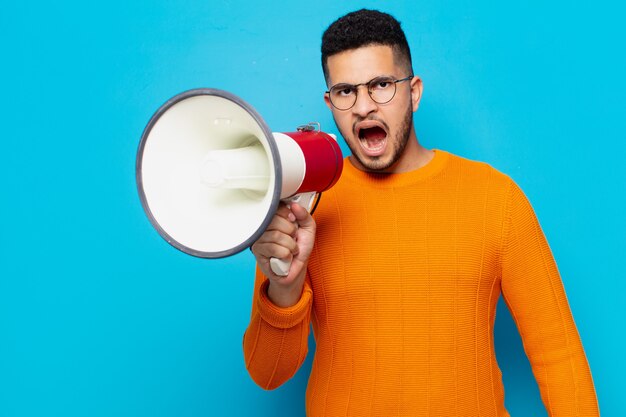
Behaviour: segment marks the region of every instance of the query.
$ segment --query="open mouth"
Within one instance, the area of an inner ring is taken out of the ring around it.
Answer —
[[[386,148],[387,142],[387,132],[382,126],[375,124],[370,125],[368,124],[357,128],[357,132],[360,144],[365,154],[369,156],[379,156],[383,154]]]

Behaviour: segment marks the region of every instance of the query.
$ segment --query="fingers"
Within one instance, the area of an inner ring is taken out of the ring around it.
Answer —
[[[295,215],[282,203],[266,230],[257,241],[253,244],[252,249],[255,256],[265,258],[291,259],[292,255],[297,255],[298,251],[298,246],[295,238],[298,230]],[[265,263],[265,259],[258,260]]]
[[[315,227],[315,223],[310,213],[303,207],[296,203],[291,204],[291,212],[294,216],[295,220],[300,228],[309,229]]]
[[[268,257],[287,258],[292,255],[297,255],[298,251],[298,247],[296,241],[293,237],[277,232],[266,232],[253,246],[253,252],[257,255]]]
[[[296,218],[292,212],[290,206],[288,206],[284,203],[281,202],[277,210],[276,215],[284,218],[292,222],[293,222],[297,219]]]
[[[296,219],[293,213],[289,212],[289,214],[284,217],[277,213],[273,218],[270,223],[266,229],[266,232],[271,232],[273,231],[285,234],[293,237],[296,233],[298,228],[298,224],[296,223]],[[292,220],[288,217],[293,217],[293,220]]]
[[[261,236],[252,246],[252,250],[263,273],[272,280],[277,280],[282,284],[290,282],[304,270],[312,249],[315,238],[316,224],[309,212],[303,207],[295,202],[288,205],[281,203],[265,232]],[[270,258],[275,258],[291,263],[289,274],[290,278],[278,275],[271,269]]]

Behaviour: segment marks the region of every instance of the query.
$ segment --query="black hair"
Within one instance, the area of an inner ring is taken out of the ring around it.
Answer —
[[[325,31],[322,36],[321,56],[324,75],[328,81],[328,70],[327,63],[328,57],[345,51],[371,45],[383,45],[390,46],[394,53],[394,57],[399,65],[404,66],[412,73],[411,55],[409,46],[399,21],[389,14],[375,10],[362,9],[347,14],[333,22]]]

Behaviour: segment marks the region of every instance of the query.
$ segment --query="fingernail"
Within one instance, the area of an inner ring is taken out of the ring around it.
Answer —
[[[288,219],[293,222],[297,219],[296,218],[294,214],[293,213],[289,213],[288,215]]]

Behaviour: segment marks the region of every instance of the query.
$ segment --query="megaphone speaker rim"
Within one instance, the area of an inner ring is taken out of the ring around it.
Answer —
[[[252,106],[238,96],[224,90],[209,88],[198,88],[185,91],[174,96],[164,103],[153,115],[143,131],[138,148],[136,160],[136,181],[141,204],[151,224],[168,243],[177,249],[187,254],[201,258],[222,258],[234,255],[248,248],[259,238],[269,225],[278,207],[280,201],[282,178],[282,170],[278,148],[274,140],[272,132],[263,119]],[[274,170],[274,187],[269,208],[265,217],[257,229],[248,239],[233,247],[225,250],[210,252],[197,250],[181,243],[171,236],[159,223],[153,214],[143,187],[142,164],[145,146],[152,129],[163,114],[177,103],[189,98],[204,95],[220,97],[232,101],[247,112],[259,126],[265,136],[266,144],[270,151]]]

